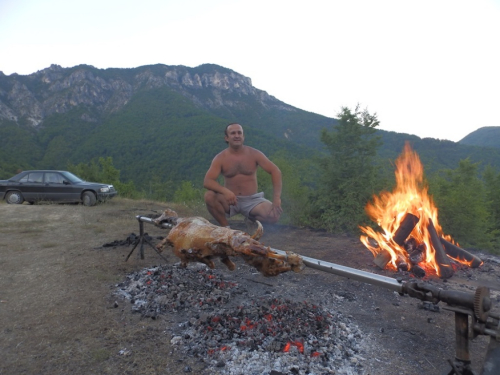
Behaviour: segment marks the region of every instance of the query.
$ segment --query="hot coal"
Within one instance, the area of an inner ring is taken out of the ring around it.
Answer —
[[[411,237],[404,243],[404,247],[408,254],[408,257],[412,265],[416,265],[421,262],[425,260],[425,255],[426,247],[425,243],[418,243],[415,238]]]
[[[177,265],[166,265],[145,269],[127,276],[127,280],[117,286],[116,293],[130,301],[132,311],[149,318],[157,319],[167,314],[177,316],[177,324],[166,328],[172,336],[171,342],[180,353],[205,361],[208,374],[304,374],[357,374],[362,367],[362,333],[350,319],[337,311],[333,301],[319,303],[284,295],[275,296],[265,292],[260,295],[249,295],[246,287],[218,269],[212,269],[200,264],[195,264],[183,269]],[[254,270],[250,267],[240,266],[238,272],[251,274]]]
[[[398,257],[396,261],[397,269],[400,271],[408,271],[408,265],[406,261],[402,256],[398,256]]]

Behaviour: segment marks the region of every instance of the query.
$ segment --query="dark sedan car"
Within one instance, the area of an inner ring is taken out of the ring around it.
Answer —
[[[7,180],[0,180],[0,200],[4,199],[10,204],[21,204],[25,201],[32,203],[41,201],[62,202],[80,202],[87,206],[91,206],[95,205],[97,201],[104,201],[118,195],[113,185],[90,182],[86,182],[68,171],[50,170],[32,170],[30,171],[24,171]]]

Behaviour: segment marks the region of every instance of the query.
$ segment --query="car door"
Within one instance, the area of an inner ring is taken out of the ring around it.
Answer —
[[[57,172],[45,172],[44,181],[47,196],[50,197],[50,201],[63,202],[75,202],[80,200],[80,189],[69,182],[61,173]]]
[[[30,172],[20,180],[18,187],[23,195],[25,200],[30,201],[38,201],[46,199],[46,197],[43,182],[43,172]]]

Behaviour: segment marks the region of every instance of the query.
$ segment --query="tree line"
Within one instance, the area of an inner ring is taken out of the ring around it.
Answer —
[[[289,153],[278,151],[269,158],[282,170],[283,181],[282,204],[284,212],[280,222],[284,224],[321,228],[333,233],[360,234],[359,226],[373,225],[365,212],[365,205],[382,190],[390,191],[394,184],[393,165],[384,162],[376,155],[382,141],[376,130],[379,125],[378,117],[358,107],[354,109],[342,108],[338,116],[338,123],[330,130],[324,129],[321,134],[321,140],[328,150],[326,154],[307,159],[302,157],[291,158]],[[451,235],[462,247],[479,248],[500,253],[500,173],[490,166],[481,166],[466,159],[460,160],[456,168],[440,170],[424,178],[428,191],[439,211],[439,220],[444,232]],[[125,183],[120,180],[120,171],[115,168],[111,157],[102,157],[85,164],[69,165],[68,169],[86,180],[101,181],[114,184],[122,197],[180,203],[194,207],[203,207],[204,189],[197,183],[190,181],[175,182],[171,180],[162,181],[157,175],[152,176],[147,183],[139,188],[131,181]],[[259,189],[272,196],[272,185],[269,175],[259,169],[258,173]]]

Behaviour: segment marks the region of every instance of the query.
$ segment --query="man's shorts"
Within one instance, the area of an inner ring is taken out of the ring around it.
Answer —
[[[241,214],[246,217],[249,217],[252,209],[259,204],[263,202],[267,202],[271,203],[270,201],[264,198],[264,193],[260,192],[250,196],[237,196],[237,205],[230,205],[230,210],[229,214],[225,213],[227,218],[231,217],[237,214]]]

